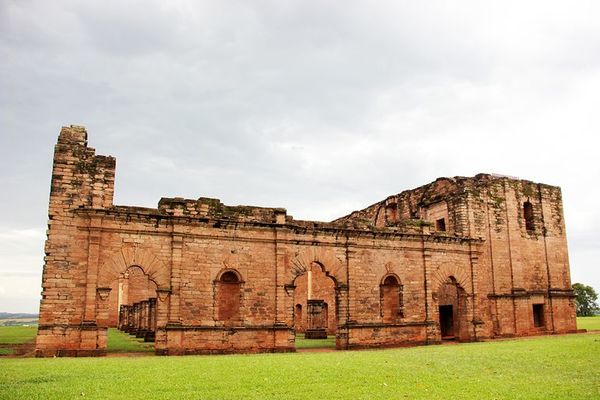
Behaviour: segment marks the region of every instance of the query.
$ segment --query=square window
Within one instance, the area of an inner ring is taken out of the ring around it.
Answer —
[[[446,226],[445,219],[443,218],[436,220],[435,224],[437,232],[438,231],[446,231]]]

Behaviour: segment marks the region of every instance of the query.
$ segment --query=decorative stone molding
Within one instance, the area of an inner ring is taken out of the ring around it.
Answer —
[[[170,283],[170,268],[150,250],[142,247],[137,243],[126,243],[119,251],[102,263],[99,272],[99,283],[107,287],[122,274],[126,272],[129,267],[136,266],[141,268],[148,277],[159,287],[169,287]]]
[[[104,301],[108,300],[110,293],[112,289],[109,287],[102,287],[96,289],[97,295],[100,300]]]
[[[171,293],[171,289],[162,288],[158,288],[156,291],[158,299],[162,302],[165,302],[169,297]]]
[[[288,279],[292,286],[295,279],[299,276],[310,270],[312,263],[317,263],[329,277],[333,278],[337,285],[347,281],[345,267],[343,260],[335,256],[334,252],[330,249],[325,249],[319,246],[313,246],[296,253],[291,262]]]

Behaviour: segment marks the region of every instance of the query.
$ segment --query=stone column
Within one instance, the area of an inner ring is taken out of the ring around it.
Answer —
[[[148,301],[147,326],[146,333],[144,339],[145,342],[151,342],[155,340],[156,322],[156,298],[150,298]]]
[[[481,337],[485,336],[482,319],[481,318],[481,312],[480,308],[481,300],[480,289],[478,284],[479,280],[478,276],[479,268],[478,269],[479,261],[479,251],[474,249],[474,245],[470,242],[470,253],[471,273],[472,295],[473,295],[472,302],[472,319],[470,320],[472,324],[472,333],[471,340],[476,341]]]
[[[286,258],[287,252],[284,244],[281,244],[280,241],[285,241],[288,235],[280,229],[276,228],[274,235],[275,235],[275,250],[276,284],[276,297],[276,310],[275,325],[285,325],[289,317],[287,308],[286,307],[286,289],[285,291],[286,283]]]
[[[338,283],[335,289],[336,293],[337,315],[338,324],[336,332],[336,348],[340,350],[349,348],[349,311],[350,313],[349,306],[348,285],[344,283]]]
[[[168,355],[168,351],[167,332],[166,328],[169,321],[169,307],[171,290],[166,288],[160,288],[155,292],[157,293],[156,310],[156,320],[155,343],[155,352],[159,355]]]
[[[464,303],[465,310],[461,311],[465,313],[465,316],[459,319],[461,326],[464,322],[467,325],[464,330],[461,328],[458,334],[455,333],[459,340],[468,340],[472,341],[476,340],[476,337],[473,337],[473,326],[474,317],[473,312],[474,300],[475,300],[473,295],[459,290],[458,296],[459,312],[461,307]],[[460,301],[464,298],[464,301]]]
[[[134,303],[133,306],[133,317],[134,317],[132,330],[129,334],[136,335],[138,328],[139,330],[140,314],[140,303]]]
[[[139,321],[139,326],[135,336],[138,338],[144,338],[145,336],[146,331],[147,327],[147,308],[148,302],[145,300],[140,302]]]
[[[127,306],[123,304],[121,304],[119,308],[118,328],[119,330],[124,331],[126,323],[126,312]]]
[[[125,305],[124,311],[125,315],[124,320],[125,324],[123,330],[123,331],[128,333],[130,332],[132,328],[133,314],[133,309],[131,305]]]
[[[109,312],[109,299],[111,288],[109,287],[102,288],[96,288],[97,297],[96,295],[97,301],[96,307],[97,311],[97,322],[98,326],[103,327],[108,327]]]
[[[438,289],[430,286],[433,281],[432,277],[431,256],[431,252],[426,246],[426,242],[430,238],[424,235],[422,238],[423,242],[422,254],[423,260],[424,284],[425,313],[426,331],[426,343],[439,343],[441,340],[441,333],[439,323],[439,312],[437,299],[434,298],[434,292]]]
[[[96,290],[98,270],[98,266],[100,247],[100,231],[90,231],[88,241],[88,258],[87,262],[88,266],[87,270],[86,287],[86,296],[84,318],[84,323],[96,323]],[[90,221],[90,228],[101,225],[101,222],[96,218],[92,218]]]
[[[175,232],[178,228],[173,225],[173,230],[171,252],[171,292],[169,306],[169,325],[181,325],[180,310],[180,295],[181,273],[181,268],[183,244],[183,236],[180,234]]]
[[[101,235],[99,231],[94,229],[101,226],[101,219],[92,217],[89,222],[88,249],[87,260],[86,283],[83,318],[81,326],[79,349],[78,355],[95,355],[95,353],[101,354],[100,346],[100,342],[104,342],[104,350],[106,347],[106,329],[102,334],[99,330],[97,320],[97,282]]]
[[[291,300],[288,295],[289,289],[286,282],[287,278],[286,270],[287,250],[285,244],[287,237],[287,230],[281,226],[274,229],[275,250],[274,248],[275,266],[275,292],[274,345],[275,351],[291,351],[294,347],[294,335],[292,314],[293,316],[293,305],[290,309]],[[285,212],[277,214],[277,224],[285,224]]]
[[[96,348],[98,355],[102,355],[106,354],[107,346],[107,333],[109,318],[109,299],[111,288],[108,287],[104,288],[97,288],[96,293],[97,303],[96,307],[97,313],[97,337]]]

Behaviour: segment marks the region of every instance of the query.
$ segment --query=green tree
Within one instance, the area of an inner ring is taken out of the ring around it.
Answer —
[[[575,296],[577,316],[591,316],[595,314],[599,309],[598,305],[596,302],[598,298],[598,295],[592,287],[579,283],[574,283],[572,286]]]

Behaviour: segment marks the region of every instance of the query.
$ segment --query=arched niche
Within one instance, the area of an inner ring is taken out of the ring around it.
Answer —
[[[403,286],[400,279],[397,275],[389,273],[382,278],[380,285],[380,314],[383,322],[390,324],[398,323],[404,315],[403,292]]]
[[[228,268],[219,272],[214,282],[215,288],[215,319],[218,324],[225,326],[239,326],[243,324],[242,311],[242,299],[243,293],[242,288],[243,282],[241,274],[236,269]]]

